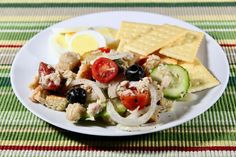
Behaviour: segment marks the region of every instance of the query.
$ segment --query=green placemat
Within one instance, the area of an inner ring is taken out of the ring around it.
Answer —
[[[4,1],[0,0],[0,156],[27,156],[31,157],[38,156],[102,156],[157,156],[157,154],[163,156],[236,156],[236,85],[236,2],[224,0],[223,1],[197,0],[192,1],[186,0],[172,1],[168,0],[164,2],[159,0],[129,0],[125,2],[124,0],[109,1],[101,0],[68,1],[64,0],[54,0],[48,1],[44,0],[31,2],[28,0],[19,1],[15,0],[11,1]],[[194,119],[179,126],[159,132],[140,136],[116,138],[110,138],[90,136],[69,132],[57,128],[49,124],[38,118],[26,109],[17,99],[13,92],[11,87],[9,74],[12,62],[16,54],[25,42],[42,30],[62,20],[88,13],[106,11],[111,11],[113,10],[133,10],[153,12],[167,15],[184,20],[204,30],[212,36],[223,48],[228,58],[230,66],[230,77],[228,85],[222,97],[206,112]]]

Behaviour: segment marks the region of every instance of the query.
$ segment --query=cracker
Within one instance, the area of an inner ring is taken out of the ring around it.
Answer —
[[[117,49],[119,51],[128,51],[124,48],[125,46],[125,45],[138,37],[139,37],[144,34],[150,31],[159,25],[153,25],[141,23],[129,22],[123,21],[125,22],[122,22],[119,30],[117,34],[116,39],[119,39],[120,41],[120,43]]]
[[[185,35],[175,41],[169,45],[163,48],[159,51],[159,53],[176,59],[188,62],[193,62],[195,58],[200,46],[203,41],[204,35],[204,33],[191,31],[188,31]]]
[[[120,39],[120,42],[117,49],[118,52],[127,52],[129,51],[125,49],[125,45],[128,43],[130,43],[128,42],[132,40],[129,39]]]
[[[116,36],[117,39],[124,39],[128,38],[129,39],[134,38],[140,35],[140,34],[144,34],[157,26],[157,25],[146,24],[142,23],[131,22],[123,21],[121,24],[120,28]]]
[[[167,24],[163,25],[162,25],[152,30],[138,38],[133,41],[125,46],[126,49],[132,52],[139,53],[137,54],[144,55],[148,55],[171,43],[179,38],[184,35],[187,31],[186,29],[171,25]]]
[[[189,63],[183,62],[178,64],[185,68],[188,72],[190,77],[190,80],[191,84],[189,92],[193,92],[202,91],[202,90],[210,88],[218,85],[220,82],[206,69],[198,59],[195,59],[193,63]]]

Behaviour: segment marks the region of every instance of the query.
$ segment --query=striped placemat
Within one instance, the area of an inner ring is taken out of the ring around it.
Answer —
[[[164,1],[158,0],[117,0],[113,1],[97,0],[41,0],[37,1],[27,0],[13,0],[9,1],[5,0],[0,0],[0,156],[9,156],[16,157],[26,156],[30,157],[43,156],[69,157],[74,156],[125,156],[129,157],[152,156],[191,156],[236,156],[236,67],[236,2],[228,0],[182,0],[174,1],[168,0]],[[212,36],[223,48],[228,58],[230,66],[230,78],[227,88],[221,98],[206,112],[194,119],[179,126],[159,132],[140,136],[116,138],[110,138],[90,136],[68,132],[55,127],[43,121],[35,116],[23,107],[14,94],[11,87],[9,74],[12,62],[16,54],[25,42],[42,30],[58,22],[68,18],[94,12],[111,11],[114,10],[129,10],[144,11],[163,14],[184,20],[204,30]]]

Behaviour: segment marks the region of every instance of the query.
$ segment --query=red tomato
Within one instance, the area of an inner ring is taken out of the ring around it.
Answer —
[[[113,61],[107,58],[102,57],[100,58],[99,58],[93,63],[92,68],[92,75],[94,79],[102,83],[107,83],[113,79],[118,73],[118,65]]]
[[[50,65],[43,62],[40,62],[39,68],[38,70],[40,77],[42,75],[46,76],[44,75],[48,75],[56,71],[55,70],[51,65],[50,67]]]
[[[44,89],[51,90],[57,90],[60,86],[55,84],[53,81],[50,81],[49,84],[43,86]]]
[[[43,62],[41,62],[39,66],[38,73],[39,73],[39,77],[45,76],[51,74],[55,72],[55,69],[51,66],[50,65]],[[42,84],[41,82],[41,84],[44,89],[51,90],[55,90],[59,88],[59,85],[57,85],[53,82],[55,81],[50,80],[49,82]]]
[[[100,48],[99,49],[99,50],[105,53],[109,53],[111,49],[106,47],[102,47]]]
[[[139,105],[139,109],[142,109],[150,103],[150,96],[148,92],[144,92],[146,93],[137,93],[136,95],[120,96],[120,99],[121,101],[127,109],[132,110],[136,109]]]

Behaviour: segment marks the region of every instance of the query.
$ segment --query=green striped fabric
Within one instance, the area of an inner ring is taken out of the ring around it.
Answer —
[[[136,0],[117,0],[113,4],[111,0],[107,1],[97,0],[93,1],[89,0],[79,1],[52,0],[47,1],[41,0],[30,3],[30,0],[23,0],[19,2],[15,0],[10,1],[0,0],[0,156],[22,157],[55,156],[61,157],[88,156],[95,156],[97,157],[110,156],[138,157],[143,156],[212,156],[236,156],[236,67],[236,2],[224,0],[223,2],[218,1],[202,0],[200,2],[187,0],[171,1],[150,0],[146,1]],[[159,132],[139,136],[118,138],[112,137],[109,138],[83,135],[66,131],[53,126],[40,119],[26,109],[19,101],[14,94],[10,82],[10,72],[12,61],[22,45],[42,30],[58,22],[68,18],[89,13],[108,11],[113,10],[130,10],[147,11],[155,13],[160,13],[184,20],[202,29],[208,33],[221,45],[227,56],[230,66],[230,76],[228,85],[224,93],[216,103],[207,111],[194,119],[176,127]]]

